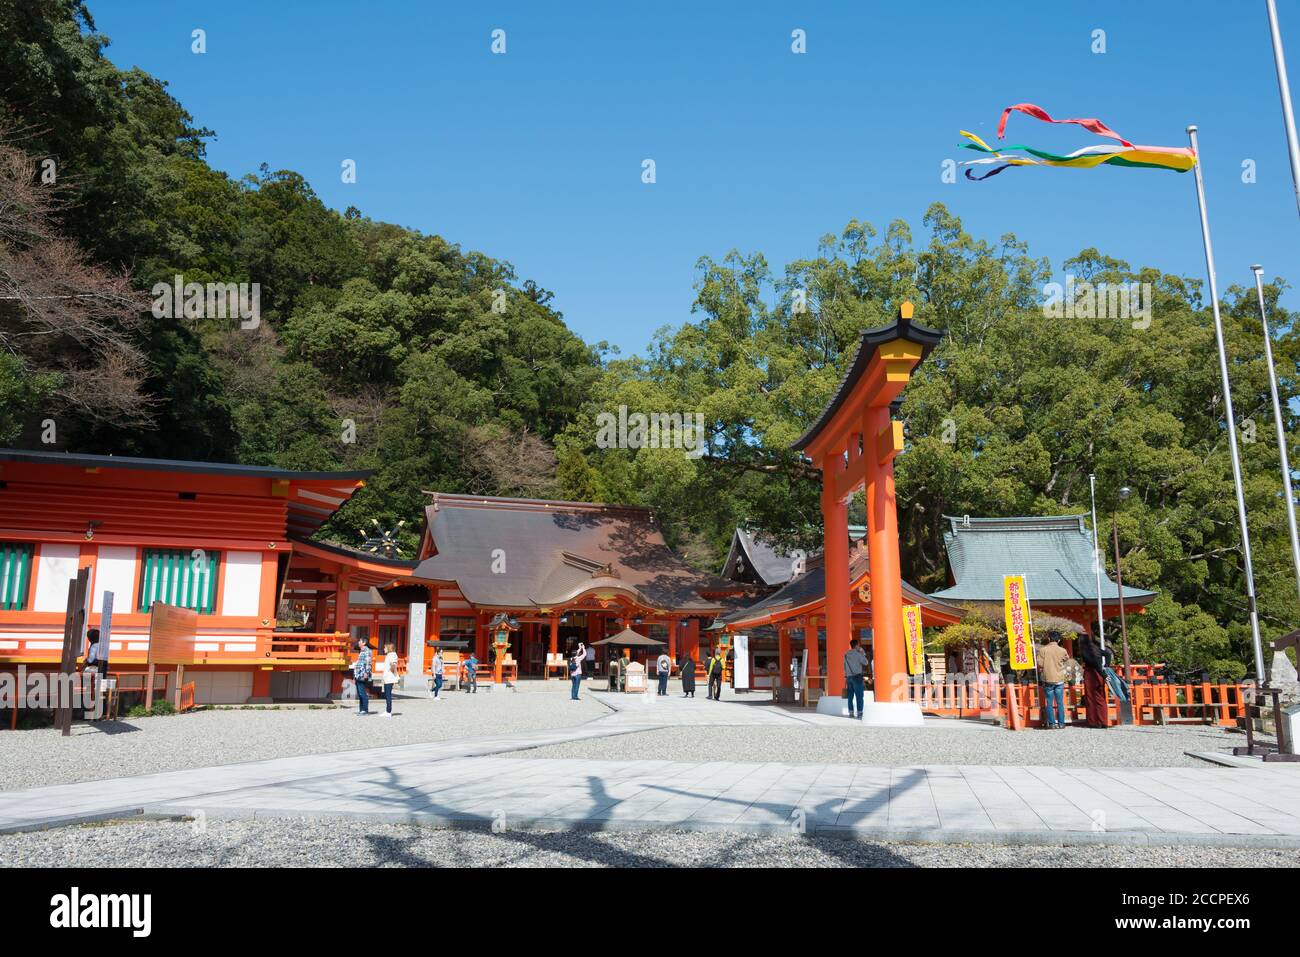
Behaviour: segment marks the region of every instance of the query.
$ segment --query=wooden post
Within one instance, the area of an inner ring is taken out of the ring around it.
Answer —
[[[154,681],[156,666],[151,662],[148,667],[147,678],[145,704],[145,710],[151,709],[153,701]]]
[[[176,671],[174,695],[174,704],[177,711],[181,711],[181,691],[184,675],[184,664],[178,664]]]
[[[69,736],[72,717],[72,700],[62,701],[64,691],[70,696],[75,683],[77,657],[82,653],[87,615],[90,567],[82,566],[68,585],[68,599],[65,619],[64,636],[58,679],[54,683],[54,708],[55,722],[62,736]]]

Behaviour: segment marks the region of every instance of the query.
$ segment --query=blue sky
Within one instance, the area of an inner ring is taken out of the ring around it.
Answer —
[[[1202,278],[1205,272],[1192,175],[1140,170],[1012,170],[986,183],[941,183],[942,160],[962,157],[957,131],[965,127],[992,140],[1001,108],[1015,102],[1035,102],[1056,116],[1096,116],[1136,144],[1186,146],[1185,125],[1198,124],[1220,287],[1251,282],[1250,263],[1263,262],[1267,276],[1293,277],[1299,230],[1263,1],[1186,0],[1009,2],[793,2],[483,3],[202,0],[90,0],[97,27],[113,39],[107,54],[121,67],[137,65],[163,79],[200,124],[216,131],[208,161],[235,176],[264,163],[304,173],[326,203],[429,232],[513,263],[519,274],[551,290],[570,327],[586,338],[642,352],[656,328],[690,320],[696,260],[732,250],[762,251],[778,275],[787,261],[814,254],[818,239],[856,217],[882,227],[901,217],[924,242],[920,219],[930,202],[944,201],[973,235],[993,241],[1011,231],[1054,265],[1090,245],[1131,263]],[[1067,149],[1100,142],[1085,131],[1012,117],[1007,140]],[[1300,76],[1300,2],[1281,0],[1279,13],[1294,75]],[[491,54],[491,31],[506,30],[507,54]],[[207,53],[191,53],[191,30],[206,30]],[[791,30],[806,30],[807,53],[791,53]],[[357,183],[340,182],[342,160],[357,161]],[[641,163],[655,160],[657,183],[641,183]],[[1241,182],[1245,159],[1256,161],[1257,183]],[[1105,30],[1106,53],[1092,53],[1095,29]]]

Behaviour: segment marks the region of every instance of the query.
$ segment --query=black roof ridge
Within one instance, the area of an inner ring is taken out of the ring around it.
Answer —
[[[373,470],[341,471],[302,471],[281,469],[273,466],[245,465],[237,463],[218,463],[193,460],[177,460],[45,450],[6,449],[0,449],[0,462],[6,461],[61,465],[76,467],[100,467],[178,472],[203,472],[248,477],[258,477],[306,480],[368,480],[373,474]]]

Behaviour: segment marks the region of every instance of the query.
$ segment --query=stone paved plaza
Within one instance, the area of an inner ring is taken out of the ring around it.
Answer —
[[[852,837],[860,840],[1024,845],[1144,845],[1266,848],[1289,852],[1300,847],[1300,769],[1290,766],[1222,767],[1188,757],[1190,765],[1136,766],[1122,759],[1134,748],[1167,755],[1172,745],[1227,748],[1239,738],[1215,730],[1007,731],[980,723],[930,719],[922,729],[871,729],[843,719],[774,706],[756,696],[711,700],[622,696],[584,690],[584,702],[572,704],[558,687],[545,693],[496,692],[437,705],[413,698],[398,702],[399,719],[358,718],[344,712],[309,712],[317,722],[365,728],[374,746],[104,779],[99,777],[0,792],[0,831],[21,832],[68,824],[150,816],[219,820],[256,819],[364,820],[375,824],[534,830],[686,831],[778,836]],[[911,761],[818,761],[785,752],[760,761],[726,760],[715,740],[725,734],[779,741],[774,747],[814,750],[822,739],[838,739],[837,748],[878,756],[901,744]],[[128,738],[137,749],[183,736],[188,721],[200,737],[224,716],[236,718],[246,735],[256,719],[271,733],[284,712],[214,712],[145,721]],[[383,736],[407,722],[397,740],[408,740],[416,721],[432,723],[456,711],[455,729],[510,714],[503,731],[493,734],[432,734],[422,743],[388,743]],[[672,754],[611,758],[555,756],[557,751],[633,748],[667,734]],[[927,738],[966,756],[946,763],[926,761]],[[1056,752],[1070,756],[1079,741],[1098,759],[1093,766],[1052,759]],[[1032,746],[1025,763],[990,760]],[[519,731],[534,711],[540,728]],[[573,706],[567,723],[555,714],[559,706]],[[30,781],[33,769],[19,765],[17,778]]]

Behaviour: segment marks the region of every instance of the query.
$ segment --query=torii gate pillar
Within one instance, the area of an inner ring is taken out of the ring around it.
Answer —
[[[915,368],[941,339],[941,333],[912,323],[913,303],[903,302],[894,324],[864,332],[842,383],[816,424],[792,447],[811,459],[822,475],[827,647],[827,704],[833,709],[844,687],[843,658],[852,635],[847,502],[859,488],[865,489],[871,590],[871,609],[876,699],[866,708],[865,722],[881,724],[920,724],[920,707],[903,698],[906,681],[900,561],[892,460],[903,447],[902,423],[893,419],[891,410]]]

